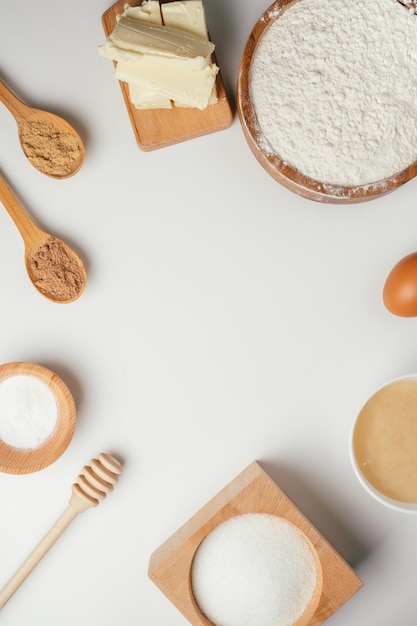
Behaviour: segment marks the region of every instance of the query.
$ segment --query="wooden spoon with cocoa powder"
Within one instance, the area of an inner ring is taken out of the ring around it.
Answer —
[[[25,211],[12,192],[5,180],[0,173],[0,201],[4,206],[17,227],[23,239],[25,248],[25,264],[30,279],[37,290],[46,298],[57,303],[69,303],[79,298],[86,286],[86,273],[83,263],[73,250],[65,243],[56,237],[41,230],[32,220]]]
[[[17,124],[20,144],[26,156],[32,165],[42,173],[53,178],[60,179],[67,178],[78,172],[84,162],[85,150],[81,138],[72,126],[62,118],[52,113],[25,105],[0,79],[0,100],[14,117]]]

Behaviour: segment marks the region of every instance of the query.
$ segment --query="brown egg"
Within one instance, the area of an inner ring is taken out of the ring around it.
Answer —
[[[383,300],[386,307],[393,314],[404,317],[412,317],[417,316],[417,253],[412,253],[405,257],[397,263],[391,271],[386,280],[383,291]]]

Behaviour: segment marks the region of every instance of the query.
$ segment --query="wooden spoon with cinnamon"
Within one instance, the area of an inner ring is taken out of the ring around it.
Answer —
[[[25,154],[32,165],[42,173],[53,178],[60,179],[67,178],[78,172],[84,162],[85,152],[83,143],[79,135],[71,125],[59,116],[49,112],[27,106],[0,80],[0,100],[15,118],[18,129],[20,143]]]
[[[25,211],[14,195],[4,178],[0,174],[0,201],[4,206],[17,227],[23,239],[25,247],[25,264],[30,279],[38,291],[46,298],[58,303],[69,303],[79,298],[86,286],[86,273],[83,263],[73,250],[63,241],[40,229],[32,220]]]

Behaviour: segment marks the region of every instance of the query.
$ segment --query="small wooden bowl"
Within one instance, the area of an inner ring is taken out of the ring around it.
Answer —
[[[23,449],[12,447],[0,440],[0,471],[13,474],[24,474],[38,471],[50,465],[60,457],[69,445],[75,429],[76,421],[76,410],[73,398],[69,390],[62,380],[54,373],[45,367],[35,364],[23,362],[14,362],[0,365],[0,383],[7,378],[18,375],[26,375],[35,377],[47,385],[55,396],[58,408],[58,416],[57,423],[53,432],[39,447],[32,449]]]
[[[237,88],[237,110],[244,134],[250,148],[257,160],[271,176],[289,190],[308,199],[325,203],[350,204],[367,201],[384,195],[396,189],[417,175],[417,161],[411,164],[399,173],[378,182],[355,186],[342,186],[327,184],[304,175],[283,161],[277,152],[268,150],[251,101],[250,84],[251,65],[259,40],[271,24],[287,9],[298,0],[276,0],[263,14],[253,28],[245,47],[239,70]]]
[[[151,555],[148,573],[150,578],[193,626],[214,626],[201,611],[194,597],[192,587],[191,572],[194,557],[199,546],[208,533],[221,523],[234,516],[247,513],[264,513],[281,517],[293,525],[308,539],[315,555],[318,568],[318,583],[312,599],[305,612],[293,626],[318,626],[334,613],[362,587],[362,582],[351,568],[302,513],[280,489],[255,460],[211,500]]]
[[[322,593],[323,587],[323,574],[321,562],[319,556],[315,547],[308,537],[298,528],[293,524],[285,520],[291,526],[300,534],[310,549],[314,559],[317,573],[316,584],[311,598],[302,614],[295,622],[292,622],[291,626],[308,626],[318,607]],[[199,613],[202,621],[201,623],[207,626],[215,626],[201,611],[193,596],[193,603],[195,603],[196,609]],[[197,553],[197,549],[194,555],[193,560]],[[191,576],[191,569],[190,571],[190,578]],[[192,570],[193,565],[191,565]]]

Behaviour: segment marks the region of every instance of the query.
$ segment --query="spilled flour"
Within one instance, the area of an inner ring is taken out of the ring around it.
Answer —
[[[303,174],[328,184],[346,186],[354,186],[372,183],[394,175],[417,160],[417,16],[395,0],[330,0],[299,0],[282,13],[265,31],[254,53],[249,81],[250,95],[265,146]]]

